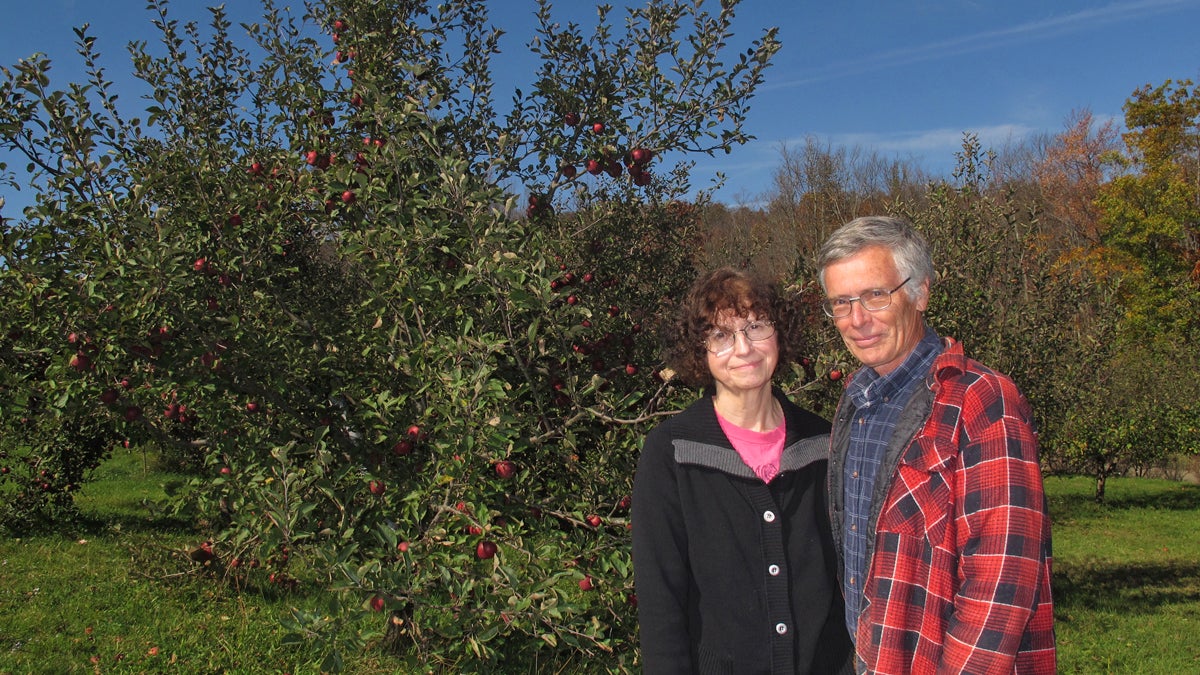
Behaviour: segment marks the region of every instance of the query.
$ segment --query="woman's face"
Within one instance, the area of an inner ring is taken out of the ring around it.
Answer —
[[[707,352],[707,364],[716,384],[717,394],[728,393],[737,395],[770,387],[773,374],[779,359],[777,333],[763,340],[750,340],[743,330],[758,318],[752,313],[745,317],[739,317],[730,309],[717,316],[716,326],[727,332],[733,332],[734,340],[733,346],[721,353]]]

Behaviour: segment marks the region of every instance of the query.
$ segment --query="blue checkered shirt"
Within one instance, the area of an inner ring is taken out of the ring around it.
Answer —
[[[890,439],[904,406],[924,380],[934,361],[943,349],[940,337],[931,329],[927,329],[925,336],[897,369],[882,378],[872,368],[862,368],[856,372],[848,385],[843,405],[852,405],[854,419],[851,428],[844,467],[844,491],[845,521],[843,531],[845,552],[843,586],[846,603],[846,623],[852,637],[856,635],[857,622],[861,606],[863,582],[867,564],[866,557],[871,500],[879,470]]]

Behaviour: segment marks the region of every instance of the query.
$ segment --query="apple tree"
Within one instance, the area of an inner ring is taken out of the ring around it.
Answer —
[[[346,0],[308,3],[297,17],[264,0],[262,22],[243,26],[249,43],[240,45],[222,8],[213,8],[209,30],[171,20],[165,0],[150,1],[161,42],[130,45],[134,74],[150,93],[136,117],[120,107],[91,35],[77,31],[90,81],[59,91],[50,86],[48,58],[36,55],[3,71],[0,138],[8,151],[27,158],[34,204],[4,223],[3,332],[5,451],[19,457],[26,487],[45,469],[66,487],[87,479],[60,466],[93,467],[115,443],[151,444],[195,477],[174,501],[213,543],[210,568],[244,588],[317,586],[331,592],[327,611],[288,616],[291,639],[320,648],[325,670],[338,670],[348,649],[373,640],[409,663],[468,671],[536,660],[602,670],[632,670],[636,661],[628,495],[640,439],[650,425],[695,394],[675,387],[658,368],[655,321],[693,277],[698,222],[689,181],[688,153],[726,151],[748,139],[742,129],[749,102],[779,44],[770,29],[727,63],[736,2],[709,13],[702,3],[657,0],[629,10],[621,33],[602,6],[592,34],[554,22],[549,2],[537,2],[536,79],[498,113],[491,60],[502,44],[484,3]]]

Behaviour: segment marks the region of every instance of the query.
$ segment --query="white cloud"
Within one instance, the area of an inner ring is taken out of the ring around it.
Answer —
[[[1041,130],[1015,123],[962,129],[956,128],[943,128],[884,134],[871,132],[834,134],[823,137],[835,146],[858,147],[868,151],[875,151],[886,154],[940,155],[951,156],[961,148],[965,133],[975,134],[984,148],[997,147],[1020,140]]]

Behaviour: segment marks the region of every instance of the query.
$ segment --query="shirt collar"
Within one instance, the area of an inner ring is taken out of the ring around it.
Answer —
[[[867,367],[860,368],[851,379],[847,387],[847,395],[856,408],[863,408],[884,399],[890,399],[916,381],[924,379],[936,358],[941,353],[943,346],[941,338],[932,328],[926,327],[925,334],[912,351],[897,368],[884,376],[880,376],[874,369]]]

